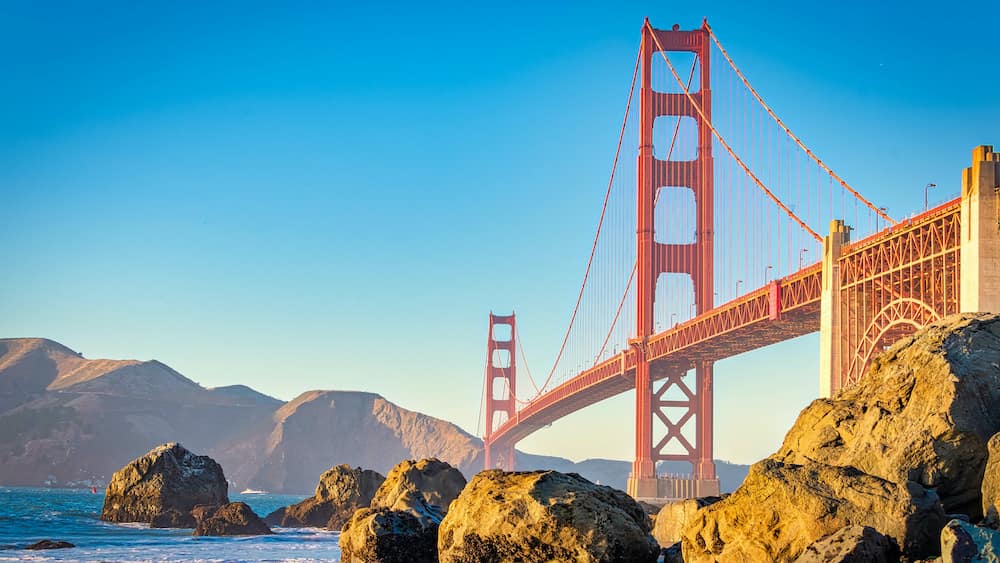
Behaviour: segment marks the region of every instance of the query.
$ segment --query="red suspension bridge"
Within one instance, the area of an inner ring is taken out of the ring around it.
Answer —
[[[720,492],[713,459],[713,363],[722,359],[817,331],[821,337],[820,393],[826,396],[857,381],[877,352],[896,339],[943,316],[960,311],[1000,311],[1000,154],[979,146],[963,176],[962,196],[904,221],[896,221],[841,178],[795,135],[752,87],[707,23],[691,31],[654,29],[647,20],[644,26],[606,193],[577,301],[556,359],[540,386],[528,374],[533,393],[518,395],[517,358],[521,356],[514,316],[490,315],[485,395],[485,466],[514,469],[514,445],[521,439],[567,414],[635,388],[635,455],[627,491],[637,498],[707,496]],[[662,461],[690,462],[690,477],[658,477],[655,464]]]

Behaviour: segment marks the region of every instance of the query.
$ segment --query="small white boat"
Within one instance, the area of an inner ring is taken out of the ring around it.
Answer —
[[[249,488],[244,490],[239,494],[268,494],[268,491],[252,489]]]

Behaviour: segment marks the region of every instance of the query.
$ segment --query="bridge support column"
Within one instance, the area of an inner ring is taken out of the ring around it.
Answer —
[[[696,449],[698,456],[698,460],[694,468],[694,477],[698,482],[698,490],[705,489],[707,492],[698,496],[717,496],[719,492],[719,487],[713,455],[713,408],[714,404],[713,389],[714,367],[712,362],[698,362],[696,367],[697,403],[698,404],[696,434]],[[714,492],[711,492],[714,484]]]
[[[645,341],[633,342],[633,349],[636,356],[636,377],[635,446],[636,456],[627,483],[627,493],[636,498],[654,498],[658,496],[657,492],[658,486],[653,455],[652,420],[652,406],[653,396],[650,366],[645,353]]]
[[[829,397],[839,389],[842,379],[844,344],[844,334],[841,316],[840,257],[842,247],[850,241],[850,228],[841,220],[832,220],[830,226],[830,234],[824,238],[823,246],[820,339],[820,397]]]
[[[979,146],[973,150],[972,166],[964,170],[962,182],[959,311],[964,312],[1000,312],[1000,193],[1000,153],[993,153],[993,146]]]
[[[484,450],[484,469],[498,468],[513,472],[515,465],[515,451],[514,444],[498,445],[493,443],[493,433],[504,421],[516,417],[516,322],[514,313],[508,316],[495,315],[491,313],[489,319],[488,350],[486,368],[486,396]],[[499,332],[497,327],[509,327],[509,337]]]

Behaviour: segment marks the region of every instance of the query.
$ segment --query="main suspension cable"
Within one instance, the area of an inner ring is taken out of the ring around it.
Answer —
[[[651,35],[669,70],[698,114],[703,124],[708,127],[715,137],[740,167],[771,200],[794,221],[818,241],[823,241],[822,237],[812,229],[797,216],[776,196],[762,182],[749,168],[720,134],[686,87],[665,52],[653,28],[647,21],[646,25],[649,29]]]
[[[729,55],[706,21],[704,26],[709,35],[733,70],[753,96],[769,115],[800,148],[845,189],[874,212],[891,224],[897,224],[883,209],[876,206],[853,188],[830,168],[792,132],[789,128],[763,99],[753,87]]]

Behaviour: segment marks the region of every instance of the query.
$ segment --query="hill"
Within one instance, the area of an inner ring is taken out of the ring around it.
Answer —
[[[47,482],[69,486],[106,482],[115,470],[156,444],[177,440],[195,452],[208,454],[219,461],[236,491],[248,487],[276,492],[309,493],[321,472],[341,462],[385,472],[403,458],[438,457],[456,466],[470,476],[482,468],[482,441],[452,423],[400,407],[374,393],[347,391],[308,391],[286,403],[242,385],[205,388],[157,360],[92,360],[47,338],[0,339],[0,485],[36,486]],[[630,463],[612,460],[588,460],[576,463],[566,459],[518,452],[518,469],[549,468],[578,474],[624,490]],[[746,474],[746,466],[719,465],[724,490],[733,490]]]

